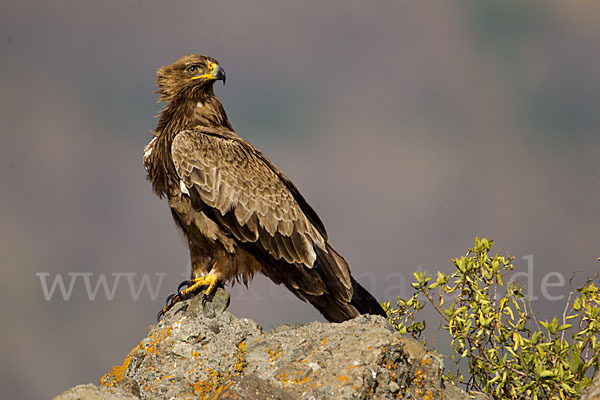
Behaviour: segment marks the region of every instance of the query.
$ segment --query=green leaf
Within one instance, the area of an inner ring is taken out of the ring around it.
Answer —
[[[573,310],[578,311],[580,310],[582,305],[581,300],[578,296],[574,301],[572,306]]]
[[[571,373],[576,374],[581,364],[580,355],[580,351],[579,347],[575,346],[569,362],[569,368],[571,372]]]
[[[562,331],[569,328],[573,326],[574,325],[568,324],[563,324],[558,327],[558,331]]]
[[[561,382],[560,385],[563,390],[569,394],[574,395],[578,394],[578,391],[577,391],[565,382]]]
[[[541,371],[539,375],[540,378],[546,378],[555,377],[556,375],[553,371],[545,370],[543,371]]]

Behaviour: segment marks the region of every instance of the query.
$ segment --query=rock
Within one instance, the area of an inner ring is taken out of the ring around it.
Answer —
[[[595,375],[592,386],[587,389],[581,398],[581,400],[600,400],[600,370],[598,370]]]
[[[110,388],[97,386],[90,383],[90,384],[79,385],[70,389],[55,397],[53,400],[135,400],[139,399],[139,390],[137,396],[136,396],[121,388]]]
[[[453,385],[442,384],[443,363],[440,355],[428,351],[420,343],[400,335],[380,316],[364,315],[342,323],[313,323],[302,325],[287,325],[265,332],[254,321],[236,317],[226,311],[230,297],[224,289],[217,289],[213,296],[203,303],[201,296],[176,304],[156,326],[151,326],[147,337],[129,353],[122,365],[115,367],[101,379],[102,388],[95,388],[88,397],[81,395],[81,399],[96,399],[95,395],[114,395],[107,390],[121,390],[118,395],[148,399],[181,399],[185,398],[214,399],[394,399],[400,398],[445,399],[474,399]],[[58,397],[62,400],[75,397]]]
[[[289,394],[264,380],[252,375],[241,375],[233,378],[219,391],[214,400],[249,400],[253,399],[274,400],[294,400],[294,397]]]

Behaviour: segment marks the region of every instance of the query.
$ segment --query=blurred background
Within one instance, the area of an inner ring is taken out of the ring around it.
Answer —
[[[274,1],[125,1],[4,1],[0,6],[0,180],[1,346],[0,385],[7,398],[49,398],[78,383],[95,382],[144,337],[166,297],[189,272],[188,252],[170,217],[166,202],[153,196],[140,159],[162,105],[156,103],[155,70],[188,53],[204,53],[216,58],[227,71],[227,85],[215,87],[237,132],[260,149],[293,180],[324,221],[333,244],[348,261],[356,277],[382,301],[408,294],[413,270],[452,272],[451,258],[462,256],[478,235],[495,239],[495,251],[514,254],[516,267],[529,273],[526,284],[543,319],[561,313],[571,274],[577,270],[576,285],[598,271],[600,182],[600,6],[596,3],[550,1],[528,2],[417,2],[341,0],[289,2]],[[257,278],[249,288],[234,286],[231,311],[238,316],[253,318],[267,329],[282,324],[322,320],[317,311],[263,278]],[[97,282],[106,278],[108,293]],[[64,280],[64,296],[56,279]]]

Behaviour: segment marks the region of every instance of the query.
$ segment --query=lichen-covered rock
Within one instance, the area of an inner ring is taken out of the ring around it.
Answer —
[[[241,374],[245,365],[247,337],[261,334],[261,328],[253,321],[246,319],[239,319],[224,311],[229,303],[229,294],[220,288],[204,303],[201,296],[197,296],[189,301],[179,303],[169,311],[159,323],[151,328],[147,337],[129,353],[122,365],[115,367],[101,379],[101,383],[109,387],[119,386],[124,378],[131,378],[139,384],[141,398],[210,398],[232,378]]]
[[[213,400],[247,400],[251,399],[274,400],[294,400],[295,398],[288,393],[268,382],[253,375],[244,374],[235,377],[225,384]]]
[[[382,317],[366,315],[339,324],[318,322],[293,326],[285,325],[265,333],[254,321],[235,317],[226,311],[229,301],[228,293],[219,288],[212,297],[203,302],[200,296],[176,305],[128,355],[122,365],[115,367],[101,379],[101,384],[109,388],[119,388],[133,396],[145,399],[393,399],[403,398],[424,399],[474,399],[459,389],[442,383],[443,364],[438,354],[429,352],[419,342],[400,336]]]
[[[82,385],[79,385],[72,388],[55,397],[53,400],[135,400],[139,399],[139,391],[137,396],[126,390],[121,388],[113,388],[101,387],[91,384],[86,384]]]

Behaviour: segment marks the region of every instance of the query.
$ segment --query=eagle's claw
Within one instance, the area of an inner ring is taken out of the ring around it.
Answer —
[[[157,320],[160,320],[164,315],[167,312],[177,303],[190,298],[198,292],[203,292],[202,302],[206,301],[207,295],[213,291],[217,284],[217,280],[215,277],[208,275],[208,276],[191,280],[187,280],[180,283],[177,290],[177,293],[169,295],[166,300],[166,304],[157,315]]]
[[[166,298],[165,305],[169,305],[172,300],[177,296],[177,293],[173,293],[171,294]]]
[[[191,286],[194,282],[190,280],[186,280],[182,282],[181,282],[178,287],[177,290],[177,294],[179,294],[183,291],[182,290],[186,289]]]
[[[185,299],[184,298],[182,294],[178,289],[178,293],[173,293],[168,296],[166,300],[166,304],[165,305],[158,314],[157,317],[157,321],[158,321],[163,317],[165,313],[171,309],[175,304]]]

